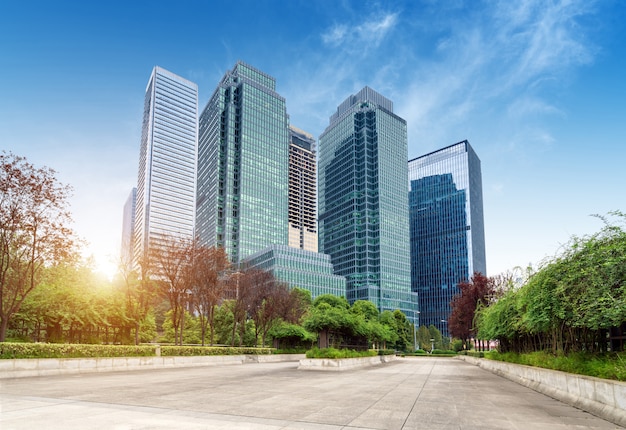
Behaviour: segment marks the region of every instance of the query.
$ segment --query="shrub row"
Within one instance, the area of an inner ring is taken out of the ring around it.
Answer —
[[[457,352],[459,355],[463,355],[470,356],[476,358],[481,358],[485,357],[485,353],[480,351],[470,350],[465,350]]]
[[[62,344],[34,343],[19,343],[1,342],[0,347],[0,359],[47,358],[96,358],[119,357],[135,357],[156,356],[157,345],[141,345],[137,346],[121,345]],[[172,346],[161,346],[161,356],[204,356],[227,355],[265,355],[272,354],[273,348],[231,347]]]
[[[191,346],[161,346],[161,356],[206,356],[229,355],[267,355],[272,354],[272,348],[237,347],[213,347]]]
[[[316,358],[327,358],[331,359],[346,358],[352,358],[369,357],[378,355],[378,351],[374,350],[358,351],[350,349],[338,349],[330,347],[331,348],[314,348],[306,352],[306,357],[311,359]]]
[[[58,344],[36,343],[10,343],[4,342],[0,344],[0,359],[43,358],[81,358],[114,357],[149,356],[155,356],[155,346],[149,345],[132,346],[124,345],[102,345],[80,344]]]

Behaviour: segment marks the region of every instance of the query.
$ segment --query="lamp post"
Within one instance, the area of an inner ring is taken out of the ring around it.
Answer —
[[[431,343],[431,349],[430,353],[432,354],[434,349],[434,343],[435,339],[433,338],[430,339]]]
[[[417,333],[416,335],[417,330],[417,326],[416,322],[417,322],[416,314],[420,314],[420,311],[417,311],[413,310],[414,317],[413,320],[414,344],[414,351],[418,351],[416,350],[419,349],[419,346],[417,342]]]
[[[446,337],[449,341],[450,339],[450,337],[447,328],[445,328],[444,327],[443,324],[447,324],[448,322],[447,320],[441,319],[440,322],[442,323],[442,327],[444,329],[442,335],[442,346],[443,344],[443,337]],[[448,341],[446,348],[450,348],[450,342]]]

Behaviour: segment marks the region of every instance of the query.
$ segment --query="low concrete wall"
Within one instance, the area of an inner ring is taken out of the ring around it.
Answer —
[[[614,381],[540,368],[465,356],[457,356],[467,362],[475,365],[554,398],[621,426],[626,427],[626,382]]]
[[[209,356],[188,356],[132,357],[106,358],[77,358],[55,359],[0,359],[0,379],[81,373],[134,370],[160,369],[166,368],[236,364],[297,361],[304,357],[304,354],[277,354],[275,355],[231,355]]]
[[[365,357],[355,358],[331,359],[309,359],[305,358],[300,360],[299,363],[298,369],[309,370],[339,371],[350,370],[358,368],[373,366],[392,361],[396,359],[396,355],[384,355],[382,356]]]

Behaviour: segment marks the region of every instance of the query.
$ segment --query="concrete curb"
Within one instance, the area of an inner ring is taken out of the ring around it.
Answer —
[[[458,358],[532,389],[597,416],[620,426],[626,427],[626,382],[614,381],[540,368],[466,356],[458,356]]]
[[[55,359],[0,359],[0,379],[69,374],[117,371],[158,369],[180,367],[192,367],[218,365],[297,361],[305,356],[303,354],[277,354],[273,355],[237,355],[203,356],[120,357],[110,358],[77,358]]]
[[[381,356],[335,359],[300,359],[298,369],[303,370],[339,371],[350,370],[360,368],[373,366],[396,360],[396,355],[381,355]]]

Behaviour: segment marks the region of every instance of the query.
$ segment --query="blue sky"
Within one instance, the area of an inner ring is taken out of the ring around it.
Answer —
[[[156,64],[199,84],[201,110],[222,76],[240,59],[277,78],[277,91],[286,98],[291,123],[319,137],[338,104],[367,84],[394,102],[394,111],[408,122],[410,159],[468,138],[482,162],[488,275],[493,275],[517,266],[537,265],[547,256],[555,255],[573,234],[580,236],[600,230],[602,223],[591,215],[626,209],[626,25],[626,3],[616,0],[522,1],[264,1],[212,2],[204,1],[152,2],[30,1],[0,2],[0,147],[57,170],[60,181],[75,187],[71,205],[77,233],[89,243],[85,250],[104,271],[114,266],[120,245],[123,204],[136,181],[144,92],[152,67]]]

